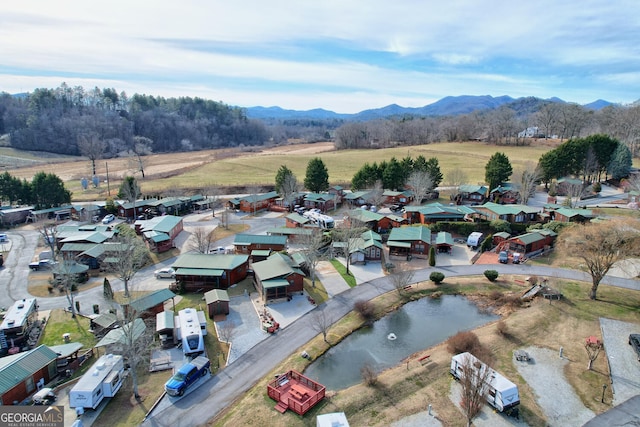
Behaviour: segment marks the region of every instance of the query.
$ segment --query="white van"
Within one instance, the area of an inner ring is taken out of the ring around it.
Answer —
[[[483,238],[483,233],[479,232],[472,232],[468,237],[467,242],[467,246],[474,249],[478,247],[481,243]]]

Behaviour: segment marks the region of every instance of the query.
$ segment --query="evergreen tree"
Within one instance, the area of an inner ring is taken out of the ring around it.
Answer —
[[[628,176],[632,166],[632,157],[629,148],[625,144],[619,143],[611,156],[611,160],[607,168],[607,173],[614,179],[618,180]]]
[[[114,294],[111,286],[110,283],[106,277],[105,276],[103,283],[103,295],[106,300],[109,301],[113,300]]]
[[[429,252],[429,265],[430,267],[434,267],[436,264],[436,256],[435,247],[433,246],[431,246]]]
[[[513,172],[512,167],[508,158],[504,153],[497,152],[490,158],[485,167],[485,179],[488,184],[490,189],[492,190],[500,185],[501,183],[506,182]]]
[[[293,172],[285,165],[281,165],[278,170],[276,174],[275,181],[275,190],[280,194],[282,194],[282,191],[285,181],[289,175],[293,175]]]
[[[304,185],[307,190],[316,193],[328,190],[329,186],[328,175],[327,169],[323,161],[318,157],[317,157],[310,160],[307,166]]]
[[[44,172],[38,172],[33,178],[31,185],[31,201],[35,204],[37,209],[49,208],[66,204],[71,203],[71,193],[69,190],[65,189],[63,181],[55,174],[48,174]]]
[[[440,169],[438,159],[435,157],[431,157],[433,158],[428,159],[425,165],[426,167],[426,172],[428,172],[431,177],[432,181],[433,188],[437,187],[441,183],[443,179],[443,175]]]

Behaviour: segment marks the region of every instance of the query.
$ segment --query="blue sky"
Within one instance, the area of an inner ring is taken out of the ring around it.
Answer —
[[[240,106],[276,106],[299,110],[323,108],[347,114],[394,103],[407,107],[422,107],[446,96],[471,95],[556,97],[583,104],[600,98],[625,104],[640,99],[640,2],[636,0],[603,1],[587,0],[490,1],[470,0],[319,1],[247,0],[236,2],[215,0],[149,1],[138,0],[101,2],[81,1],[26,0],[0,3],[0,91],[15,93],[31,91],[38,87],[58,87],[63,81],[72,86],[82,85],[85,89],[111,87],[119,91],[166,96],[197,96]]]

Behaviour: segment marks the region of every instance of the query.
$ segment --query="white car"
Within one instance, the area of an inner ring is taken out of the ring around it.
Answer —
[[[102,223],[104,224],[108,224],[115,220],[116,218],[114,214],[108,214],[102,219]]]
[[[175,270],[171,268],[164,268],[155,271],[154,274],[157,279],[167,278],[171,278],[171,279],[175,278]]]

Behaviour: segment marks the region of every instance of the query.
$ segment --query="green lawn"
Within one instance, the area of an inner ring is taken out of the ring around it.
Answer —
[[[357,285],[356,280],[352,273],[348,274],[347,275],[347,270],[345,266],[336,259],[332,259],[330,262],[338,272],[343,278],[350,287],[354,287]]]
[[[90,327],[90,322],[88,318],[81,316],[76,316],[75,320],[71,316],[71,314],[61,309],[57,309],[51,311],[46,323],[44,330],[40,338],[40,344],[44,344],[49,346],[65,344],[62,334],[69,333],[72,342],[78,342],[82,343],[84,348],[92,348],[96,343],[94,335],[89,331]]]

